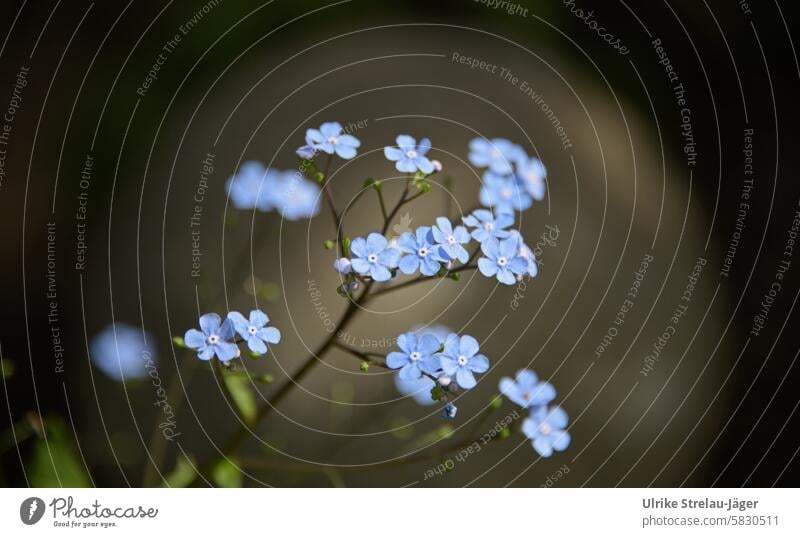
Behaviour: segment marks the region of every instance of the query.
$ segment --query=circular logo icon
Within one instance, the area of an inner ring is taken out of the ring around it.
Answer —
[[[45,511],[45,503],[41,498],[35,497],[30,497],[23,501],[20,507],[20,517],[23,523],[27,525],[33,525],[40,521]]]

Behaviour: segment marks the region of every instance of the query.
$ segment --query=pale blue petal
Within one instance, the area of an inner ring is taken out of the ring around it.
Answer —
[[[260,310],[252,310],[249,315],[249,324],[257,328],[260,328],[264,326],[269,322],[269,318],[265,313]]]
[[[267,352],[267,348],[264,342],[258,337],[255,335],[247,339],[248,348],[253,352],[257,354],[264,354]]]
[[[391,273],[386,267],[379,265],[372,265],[370,272],[370,276],[376,281],[381,282],[389,281],[392,277]]]
[[[216,354],[218,358],[222,361],[228,361],[234,358],[236,358],[239,352],[237,345],[227,342],[221,342],[213,346]]]
[[[492,277],[496,275],[498,268],[494,261],[486,258],[480,258],[478,261],[478,266],[479,270],[484,276],[488,277]]]
[[[399,352],[392,352],[387,355],[386,359],[386,363],[389,368],[394,369],[398,369],[405,366],[408,363],[409,359],[407,354]]]
[[[467,335],[460,337],[459,348],[459,354],[467,357],[471,357],[475,355],[479,350],[479,343],[474,337]]]
[[[378,233],[370,233],[366,240],[366,249],[368,254],[377,254],[386,249],[388,242],[386,238],[382,235]]]
[[[550,440],[544,437],[539,437],[532,441],[532,444],[535,450],[543,457],[547,458],[551,456],[553,452],[552,446]]]
[[[470,389],[477,385],[477,382],[472,372],[468,368],[457,368],[456,377],[457,384],[461,387],[465,389]]]
[[[400,335],[397,339],[397,346],[407,354],[417,351],[417,336],[412,332],[407,332]]]
[[[402,258],[399,264],[399,269],[403,274],[410,275],[416,272],[419,267],[420,261],[418,257],[414,255],[407,255]]]
[[[366,274],[370,271],[371,267],[370,263],[364,259],[360,258],[355,258],[351,260],[351,266],[354,271],[362,275]]]
[[[266,327],[261,329],[257,332],[257,336],[268,343],[272,344],[276,344],[280,342],[281,338],[281,333],[277,328],[273,327]]]
[[[552,438],[551,443],[554,450],[558,451],[562,451],[566,449],[569,445],[571,441],[570,434],[566,431],[560,431],[554,432],[551,436]]]
[[[206,343],[206,336],[201,332],[195,329],[189,329],[185,334],[184,338],[184,342],[189,348],[196,349],[201,349]]]
[[[418,364],[413,362],[409,362],[399,371],[399,375],[401,379],[406,380],[414,380],[419,378],[423,375]]]
[[[412,150],[416,150],[416,139],[408,135],[397,135],[396,142],[399,147],[405,151]]]
[[[394,147],[388,147],[388,146],[384,148],[384,154],[388,160],[393,161],[399,161],[404,158],[405,154],[403,151],[398,148]]]
[[[366,242],[362,237],[358,237],[353,239],[350,246],[350,249],[353,254],[359,257],[367,257],[368,255],[366,247]]]
[[[498,281],[506,285],[514,285],[516,282],[516,278],[512,272],[506,268],[498,270],[497,277]]]
[[[214,334],[220,329],[221,319],[219,315],[215,313],[209,313],[204,315],[199,318],[199,324],[203,333],[207,335]]]
[[[549,412],[546,418],[549,425],[554,429],[563,429],[567,427],[568,421],[568,417],[565,411],[560,407],[553,407]]]
[[[473,372],[478,373],[483,373],[489,370],[489,361],[487,357],[483,355],[479,354],[472,357],[469,361],[468,366]]]

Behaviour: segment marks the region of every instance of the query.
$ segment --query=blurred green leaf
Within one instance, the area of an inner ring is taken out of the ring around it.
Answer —
[[[15,371],[14,364],[8,359],[4,358],[0,360],[0,370],[2,373],[2,378],[6,379],[10,379],[13,375]]]
[[[242,475],[232,459],[228,458],[219,462],[212,471],[212,479],[217,486],[225,488],[234,488],[241,487],[242,483]]]
[[[90,480],[74,446],[72,433],[61,418],[52,416],[44,419],[47,439],[37,439],[28,465],[30,469],[29,476],[31,486],[36,488],[69,487],[87,488],[91,486]]]
[[[172,341],[175,346],[179,348],[188,348],[185,343],[184,338],[179,336],[172,337]]]
[[[231,394],[234,403],[247,421],[250,421],[254,419],[257,411],[255,399],[251,389],[250,377],[238,375],[226,374],[224,377],[224,381]]]
[[[181,488],[186,487],[192,483],[196,475],[192,461],[184,457],[182,453],[177,458],[175,467],[170,473],[165,476],[165,481],[164,486],[168,486],[172,488]]]

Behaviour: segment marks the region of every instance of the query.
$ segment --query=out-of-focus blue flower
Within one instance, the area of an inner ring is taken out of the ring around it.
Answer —
[[[451,401],[444,406],[441,414],[444,419],[452,420],[456,418],[457,412],[457,408]]]
[[[517,372],[515,380],[505,377],[500,380],[499,387],[500,392],[513,402],[525,408],[534,407],[548,404],[555,398],[556,392],[553,386],[547,382],[540,382],[535,372],[527,369],[524,369]]]
[[[306,133],[306,145],[298,149],[297,154],[303,158],[310,158],[314,156],[312,150],[320,150],[328,154],[335,154],[341,158],[346,159],[351,159],[357,154],[357,148],[361,145],[359,140],[354,136],[347,134],[343,134],[343,129],[340,123],[336,122],[326,122],[321,125],[319,129],[308,129]],[[303,156],[311,153],[311,157]]]
[[[308,160],[312,159],[316,154],[317,150],[315,149],[314,145],[310,143],[310,140],[306,139],[307,144],[298,148],[296,151],[297,156],[303,159]]]
[[[397,344],[402,352],[392,352],[387,355],[386,364],[390,369],[399,369],[399,376],[404,379],[411,380],[420,378],[424,372],[430,374],[439,369],[439,360],[433,355],[439,350],[440,342],[435,336],[427,334],[419,338],[412,332],[407,332],[397,337]]]
[[[268,351],[266,343],[273,344],[279,343],[281,336],[280,332],[277,328],[271,327],[265,327],[269,320],[268,316],[260,310],[251,310],[248,320],[240,312],[229,312],[227,317],[233,324],[235,330],[247,344],[249,349],[253,352],[259,354],[264,354]]]
[[[512,285],[517,282],[516,276],[525,274],[528,270],[528,264],[526,260],[519,256],[518,240],[514,237],[498,241],[491,237],[480,246],[485,256],[478,260],[478,267],[481,273],[487,277],[496,276],[498,281],[507,285]]]
[[[445,375],[451,377],[455,376],[457,384],[464,389],[470,389],[477,384],[473,373],[485,373],[489,368],[489,361],[484,355],[478,354],[479,345],[476,339],[467,335],[460,337],[454,333],[447,337],[444,345],[444,349],[440,356],[441,367]]]
[[[446,261],[439,253],[440,247],[434,244],[432,232],[430,227],[423,226],[417,229],[416,233],[406,232],[398,239],[398,246],[402,252],[409,255],[403,256],[399,263],[399,268],[401,272],[408,275],[413,274],[419,269],[422,274],[428,276],[434,276],[441,268],[441,262]]]
[[[295,220],[315,217],[319,213],[321,202],[319,185],[306,179],[297,172],[288,171],[269,175],[266,186],[269,190],[269,202],[286,220]]]
[[[523,420],[522,431],[532,442],[533,448],[543,457],[550,457],[554,451],[563,451],[569,446],[571,439],[570,435],[565,429],[568,423],[567,413],[559,407],[548,409],[545,405],[532,409],[530,417]]]
[[[397,170],[404,173],[413,173],[420,171],[426,174],[430,174],[434,172],[435,168],[432,162],[425,156],[431,148],[431,143],[428,138],[424,138],[417,144],[416,139],[407,135],[399,135],[396,139],[397,147],[388,146],[384,148],[384,153],[387,159],[394,162]]]
[[[523,211],[531,207],[533,202],[526,189],[522,187],[511,177],[501,176],[490,172],[484,173],[482,187],[479,195],[480,201],[483,206],[494,208],[497,214],[513,214],[514,211]]]
[[[349,274],[352,270],[352,266],[350,260],[346,258],[342,257],[334,261],[333,266],[335,271],[341,274],[345,275]]]
[[[494,237],[499,239],[506,238],[511,234],[505,229],[514,224],[514,217],[508,214],[501,214],[495,218],[491,211],[484,209],[477,209],[472,214],[462,218],[464,224],[475,229],[471,232],[471,236],[481,244],[490,237]]]
[[[431,391],[435,384],[433,380],[426,376],[422,376],[417,379],[403,379],[398,375],[394,375],[395,385],[398,391],[403,395],[411,396],[418,404],[425,406],[429,406],[436,403],[431,396]]]
[[[238,173],[230,177],[226,183],[226,189],[232,204],[236,209],[243,210],[258,208],[263,211],[271,210],[271,204],[269,200],[268,177],[268,171],[261,163],[254,161],[249,161],[240,166]]]
[[[441,250],[451,259],[456,259],[465,264],[469,258],[469,253],[462,245],[470,242],[470,235],[466,228],[462,226],[453,227],[449,219],[439,216],[436,220],[436,224],[431,230],[434,240],[441,245]]]
[[[217,313],[209,313],[200,317],[199,322],[201,330],[191,329],[185,333],[184,341],[187,346],[197,351],[199,359],[209,361],[215,354],[221,361],[226,362],[239,356],[240,352],[237,346],[231,342],[235,333],[234,325],[229,318],[222,322]]]
[[[469,145],[470,149],[469,158],[470,162],[476,167],[487,168],[493,172],[500,175],[510,175],[513,170],[513,163],[525,157],[525,153],[520,147],[506,139],[496,138],[489,141],[483,138],[474,138]]]
[[[524,259],[527,264],[527,269],[526,273],[532,278],[537,276],[538,272],[538,263],[536,260],[534,252],[526,245],[520,233],[516,230],[510,230],[510,238],[516,238],[518,242],[518,255]]]
[[[115,323],[106,327],[93,338],[90,345],[90,355],[93,364],[111,379],[120,381],[144,378],[148,372],[146,366],[148,360],[157,361],[156,348],[151,349],[145,345],[143,330],[124,323]]]
[[[390,269],[397,267],[399,260],[400,254],[397,250],[388,247],[388,242],[384,236],[378,233],[370,233],[366,240],[360,237],[353,240],[350,247],[351,252],[357,257],[351,259],[351,264],[354,271],[362,275],[369,275],[373,280],[381,282],[390,280],[392,276]]]
[[[517,180],[526,190],[531,197],[536,200],[541,200],[544,198],[546,185],[545,181],[547,173],[546,169],[539,159],[527,156],[518,161],[515,174]]]

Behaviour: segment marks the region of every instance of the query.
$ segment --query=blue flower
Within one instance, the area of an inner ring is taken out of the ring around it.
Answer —
[[[90,346],[90,355],[93,364],[111,379],[120,381],[143,378],[147,375],[146,358],[152,361],[156,360],[156,348],[149,349],[146,345],[143,330],[124,323],[116,323],[107,326],[92,339]]]
[[[495,218],[491,211],[483,209],[477,209],[472,214],[462,218],[464,224],[475,229],[471,232],[471,236],[481,244],[492,236],[499,239],[508,237],[511,232],[504,230],[514,223],[514,217],[508,214],[501,214]]]
[[[384,236],[378,233],[370,233],[366,240],[360,237],[353,240],[350,247],[351,252],[357,257],[351,259],[351,264],[354,271],[362,275],[369,275],[373,280],[381,282],[390,280],[392,275],[389,269],[396,268],[401,254],[397,250],[388,247],[388,242]]]
[[[516,380],[506,377],[502,378],[499,384],[499,388],[500,392],[513,402],[525,408],[534,407],[548,404],[555,398],[556,392],[553,386],[547,382],[539,382],[537,375],[532,370],[522,369],[516,375]]]
[[[408,232],[403,233],[398,241],[398,246],[403,253],[409,254],[402,257],[399,263],[399,268],[401,272],[408,275],[412,274],[419,269],[422,274],[428,276],[432,276],[438,273],[441,268],[441,262],[445,261],[439,253],[440,247],[433,243],[433,236],[430,227],[423,226],[417,229],[415,234]]]
[[[513,163],[526,156],[520,147],[505,139],[496,138],[489,141],[483,138],[474,138],[469,145],[470,149],[469,160],[475,167],[487,168],[493,172],[500,175],[510,175],[513,170]]]
[[[402,352],[392,352],[387,355],[386,362],[387,366],[392,369],[399,369],[399,377],[408,380],[419,379],[425,373],[431,374],[439,368],[439,360],[434,354],[438,352],[441,343],[435,336],[427,334],[419,338],[412,332],[407,332],[397,337],[397,344]]]
[[[543,457],[550,457],[554,451],[563,451],[569,446],[571,439],[570,435],[565,429],[568,422],[567,414],[559,406],[549,409],[545,406],[534,408],[529,417],[524,420],[522,426],[522,432],[530,439],[535,450]]]
[[[269,193],[269,202],[286,220],[295,220],[315,217],[320,212],[320,189],[318,185],[306,179],[297,172],[287,171],[268,175],[266,187]]]
[[[429,406],[436,403],[431,396],[431,391],[435,384],[433,380],[426,376],[422,376],[417,379],[403,379],[398,375],[394,375],[395,385],[398,391],[403,395],[410,396],[419,404],[425,406]]]
[[[269,317],[260,310],[252,310],[247,320],[240,312],[232,312],[228,313],[227,317],[233,324],[236,331],[247,344],[249,349],[253,352],[259,354],[264,354],[268,351],[266,343],[275,344],[279,343],[281,336],[280,332],[277,328],[264,326],[269,322]]]
[[[457,412],[457,408],[452,402],[448,402],[442,410],[441,414],[444,419],[451,419],[449,420],[455,419]]]
[[[440,356],[441,367],[445,375],[451,377],[455,376],[457,384],[464,389],[470,389],[477,384],[473,373],[485,373],[489,368],[489,361],[484,355],[478,354],[479,345],[476,339],[467,335],[460,337],[455,334],[451,334],[446,339],[443,351]]]
[[[399,135],[396,139],[397,147],[384,147],[384,153],[387,159],[396,162],[395,166],[398,171],[406,173],[412,173],[420,171],[426,174],[430,174],[434,172],[435,168],[432,162],[425,156],[431,147],[431,141],[426,138],[422,139],[418,146],[415,138],[407,135]]]
[[[232,204],[236,209],[243,210],[258,208],[263,211],[271,210],[271,204],[269,200],[268,175],[267,169],[259,162],[251,161],[243,164],[239,169],[238,173],[229,178],[225,187]]]
[[[479,197],[482,205],[493,208],[499,214],[510,214],[516,211],[522,211],[530,208],[533,202],[528,192],[517,183],[513,177],[508,177],[497,175],[491,172],[486,172],[483,177],[483,182]]]
[[[328,154],[335,154],[343,159],[352,159],[357,153],[356,149],[361,145],[359,140],[355,137],[351,135],[342,133],[343,129],[339,122],[327,122],[322,124],[319,130],[315,129],[308,129],[306,133],[306,143],[307,145],[298,149],[298,155],[302,158],[310,158],[314,156],[311,150],[320,150]],[[304,156],[310,154],[311,157]]]
[[[432,234],[435,241],[440,244],[443,252],[451,259],[456,259],[465,264],[469,259],[469,254],[462,244],[466,244],[470,242],[470,235],[464,226],[458,226],[454,229],[450,221],[444,217],[438,217],[436,220],[436,225],[432,227]]]
[[[518,245],[519,241],[514,237],[502,240],[490,238],[481,245],[481,249],[486,257],[478,259],[478,268],[483,275],[489,277],[496,276],[499,282],[508,285],[512,285],[517,281],[516,276],[525,274],[529,269],[527,260],[519,256]]]
[[[527,264],[527,269],[526,273],[532,278],[537,276],[538,272],[538,263],[536,260],[534,252],[526,245],[520,233],[516,230],[510,230],[510,238],[517,238],[519,248],[518,251],[518,255],[524,259]]]
[[[239,356],[240,352],[237,346],[231,342],[235,333],[233,323],[228,319],[221,323],[220,316],[214,313],[209,313],[200,317],[199,322],[202,332],[195,329],[188,330],[185,334],[184,341],[187,346],[197,351],[199,359],[209,361],[215,354],[221,361],[226,362]]]
[[[352,266],[350,260],[346,258],[342,257],[334,261],[333,266],[335,271],[343,275],[346,275],[352,272]]]
[[[527,157],[518,161],[515,176],[519,184],[523,186],[531,197],[536,200],[543,200],[545,193],[545,180],[547,172],[540,160],[534,157]]]

